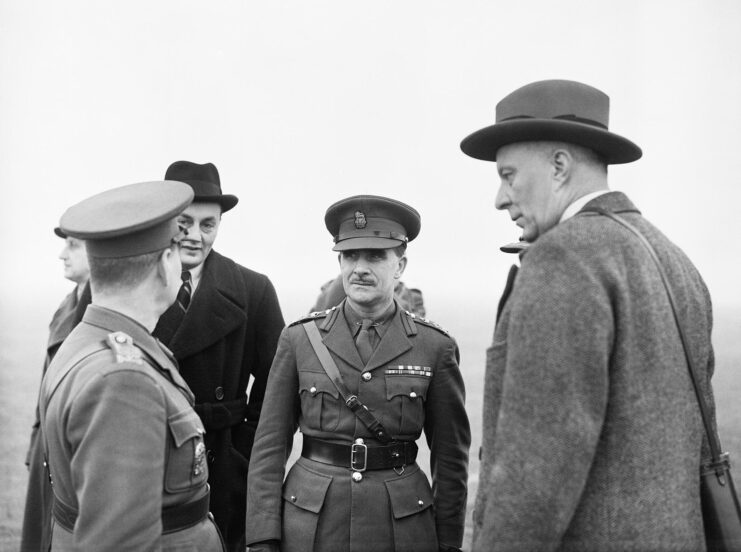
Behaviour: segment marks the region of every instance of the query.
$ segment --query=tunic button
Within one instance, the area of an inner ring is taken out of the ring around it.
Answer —
[[[409,396],[412,398],[416,398],[417,396],[416,392],[412,391],[413,392],[410,392]]]
[[[353,472],[351,478],[352,476],[353,481],[358,482],[362,481],[363,477],[362,473],[358,472]]]
[[[317,391],[316,387],[312,386],[309,390],[311,394],[316,394]]]
[[[122,344],[126,342],[126,338],[125,337],[121,335],[117,335],[114,340],[118,343]]]
[[[224,392],[223,387],[220,386],[215,389],[215,396],[217,400],[222,400],[224,397]]]
[[[296,496],[292,495],[290,498],[291,502],[296,502],[297,498]]]
[[[424,505],[424,501],[420,499],[419,501],[418,499],[418,504],[419,506],[423,506]]]
[[[369,372],[364,372],[361,377],[366,382],[371,380],[372,378],[372,374]]]

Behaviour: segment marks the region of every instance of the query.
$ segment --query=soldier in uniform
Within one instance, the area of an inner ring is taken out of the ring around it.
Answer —
[[[129,185],[100,193],[66,210],[59,225],[67,235],[86,240],[93,300],[82,320],[63,343],[43,379],[39,404],[46,456],[54,493],[52,550],[79,551],[190,549],[205,551],[223,551],[220,535],[208,512],[209,494],[202,423],[193,408],[193,395],[178,372],[174,356],[150,334],[161,314],[174,302],[181,283],[177,215],[193,200],[192,188],[180,182],[162,181]]]
[[[51,320],[42,377],[61,344],[75,326],[79,323],[85,310],[91,299],[89,281],[89,267],[84,242],[67,235],[57,226],[53,232],[65,241],[59,257],[64,262],[64,277],[75,283],[75,288],[64,299],[54,314]],[[21,543],[21,552],[45,552],[49,549],[51,520],[52,492],[44,465],[43,450],[37,404],[35,422],[33,426],[26,461],[29,471]]]
[[[255,551],[424,551],[457,550],[462,544],[466,504],[468,452],[470,444],[470,428],[464,405],[464,387],[458,364],[459,354],[455,341],[437,325],[402,309],[394,298],[394,285],[406,268],[406,244],[417,236],[421,225],[418,211],[398,201],[378,196],[354,196],[333,204],[326,213],[325,222],[334,239],[347,298],[337,306],[294,323],[283,331],[269,378],[264,408],[253,449],[247,495],[247,541]],[[432,487],[416,462],[416,442],[423,430],[431,451]],[[297,425],[303,433],[303,452],[284,482],[285,465]]]

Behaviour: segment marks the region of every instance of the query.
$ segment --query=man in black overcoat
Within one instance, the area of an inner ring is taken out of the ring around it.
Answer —
[[[177,220],[188,232],[180,247],[184,281],[175,304],[160,319],[153,333],[171,349],[179,364],[180,372],[195,395],[195,408],[204,423],[211,492],[211,511],[229,550],[244,550],[247,471],[255,432],[259,418],[269,371],[284,322],[274,287],[266,276],[244,267],[213,250],[222,214],[237,205],[238,197],[222,193],[218,171],[212,163],[201,164],[178,160],[167,169],[165,179],[185,182],[195,190],[194,201]],[[247,394],[251,375],[253,381]]]

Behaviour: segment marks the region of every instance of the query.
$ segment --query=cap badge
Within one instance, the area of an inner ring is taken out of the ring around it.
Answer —
[[[355,214],[355,219],[354,224],[357,230],[358,229],[362,229],[366,227],[367,223],[367,221],[364,213],[360,211],[356,211]]]

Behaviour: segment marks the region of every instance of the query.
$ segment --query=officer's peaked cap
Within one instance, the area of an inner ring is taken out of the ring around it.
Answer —
[[[166,248],[181,231],[175,218],[192,202],[194,193],[191,187],[184,183],[173,181],[156,181],[132,184],[111,189],[90,197],[68,208],[61,218],[59,223],[60,231],[66,235],[85,240],[88,254],[93,257],[106,258],[121,258],[155,252]]]
[[[421,218],[419,212],[405,203],[386,197],[370,195],[357,195],[336,202],[327,209],[325,216],[325,225],[334,239],[334,252],[352,249],[385,249],[394,248],[413,240],[419,233],[421,226]]]

